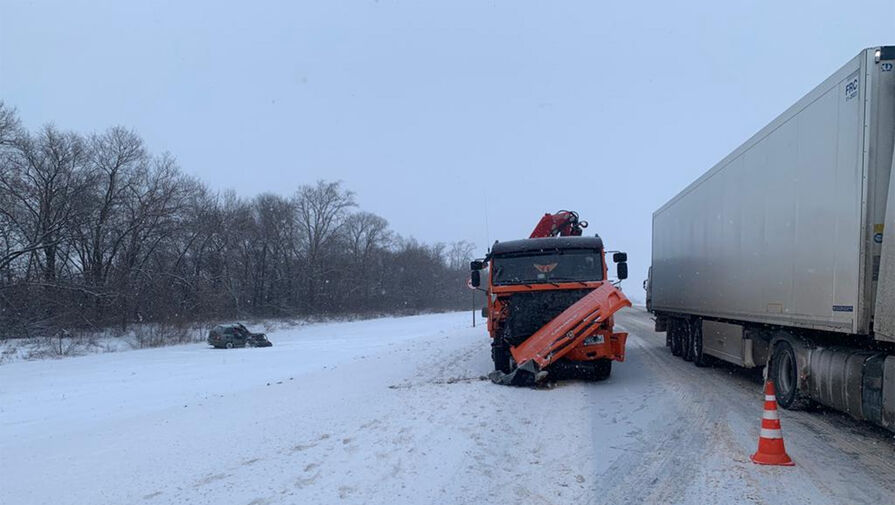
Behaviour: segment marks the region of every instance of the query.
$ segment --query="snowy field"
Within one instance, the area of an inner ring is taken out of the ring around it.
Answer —
[[[703,370],[670,355],[642,309],[629,309],[617,319],[630,333],[627,362],[615,365],[611,379],[600,383],[568,382],[543,390],[504,388],[479,379],[491,369],[486,330],[470,327],[470,313],[445,314],[304,326],[270,333],[274,348],[217,350],[198,344],[43,361],[17,362],[0,366],[0,504],[355,504],[611,503],[690,504],[723,503],[794,504],[895,503],[895,447],[892,435],[834,413],[782,412],[786,445],[797,467],[756,467],[748,459],[757,442],[762,403],[760,380],[727,366]]]

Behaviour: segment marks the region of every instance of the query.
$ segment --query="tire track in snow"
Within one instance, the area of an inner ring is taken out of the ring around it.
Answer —
[[[632,353],[642,354],[649,362],[646,366],[657,371],[674,395],[678,410],[683,410],[691,421],[685,428],[710,440],[694,458],[700,462],[696,467],[697,480],[684,495],[684,503],[695,503],[722,498],[747,499],[754,503],[877,503],[892,502],[895,495],[891,481],[891,461],[895,451],[889,436],[879,437],[874,428],[863,426],[835,413],[830,419],[810,412],[784,411],[784,434],[789,452],[797,462],[796,468],[784,469],[754,465],[747,459],[756,445],[761,405],[761,379],[754,373],[724,364],[708,368],[698,368],[680,358],[672,356],[665,346],[663,333],[654,333],[645,311],[630,311],[618,318],[619,325],[632,328]],[[840,449],[844,446],[854,448],[868,465],[859,464]],[[852,430],[838,430],[832,418],[852,426]],[[674,419],[670,424],[680,427],[681,423]]]

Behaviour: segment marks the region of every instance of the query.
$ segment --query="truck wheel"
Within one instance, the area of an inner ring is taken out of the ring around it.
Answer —
[[[782,341],[775,346],[771,359],[768,378],[774,382],[777,402],[783,408],[790,410],[802,410],[809,406],[810,400],[798,391],[798,366],[794,350],[788,342]]]
[[[690,323],[691,356],[696,367],[703,367],[707,365],[707,359],[703,352],[703,338],[700,319]]]
[[[681,357],[686,361],[693,361],[693,334],[690,321],[684,321],[681,326],[682,339],[682,350]]]
[[[668,324],[668,331],[671,336],[671,352],[673,356],[681,356],[682,352],[681,325],[679,321],[671,319]]]
[[[234,346],[232,342],[227,342],[225,345],[226,348],[228,349],[232,349]]]
[[[551,371],[550,377],[556,380],[577,379],[587,381],[599,381],[607,379],[611,375],[612,359],[603,358],[598,360],[579,362],[570,362],[566,360],[561,360],[561,366]]]
[[[491,352],[495,370],[505,373],[511,373],[511,366],[510,361],[511,355],[508,346],[503,342],[496,340],[492,341]]]
[[[612,360],[603,358],[605,359],[600,359],[593,362],[593,366],[591,378],[592,380],[599,381],[607,379],[611,375],[612,365]]]
[[[511,332],[508,324],[501,329],[498,339],[508,346],[518,346],[527,339],[530,335],[526,336],[515,335]]]

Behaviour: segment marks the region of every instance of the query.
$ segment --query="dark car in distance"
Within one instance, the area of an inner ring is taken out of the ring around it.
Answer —
[[[209,332],[207,342],[211,345],[216,348],[253,347],[270,347],[272,344],[263,333],[252,333],[243,325],[239,323],[233,323],[214,326]]]

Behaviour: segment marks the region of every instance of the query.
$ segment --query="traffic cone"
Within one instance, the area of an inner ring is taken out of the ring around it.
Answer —
[[[750,457],[755,464],[789,466],[794,466],[794,463],[785,451],[773,382],[767,380],[765,388],[765,396],[764,409],[757,452]]]

